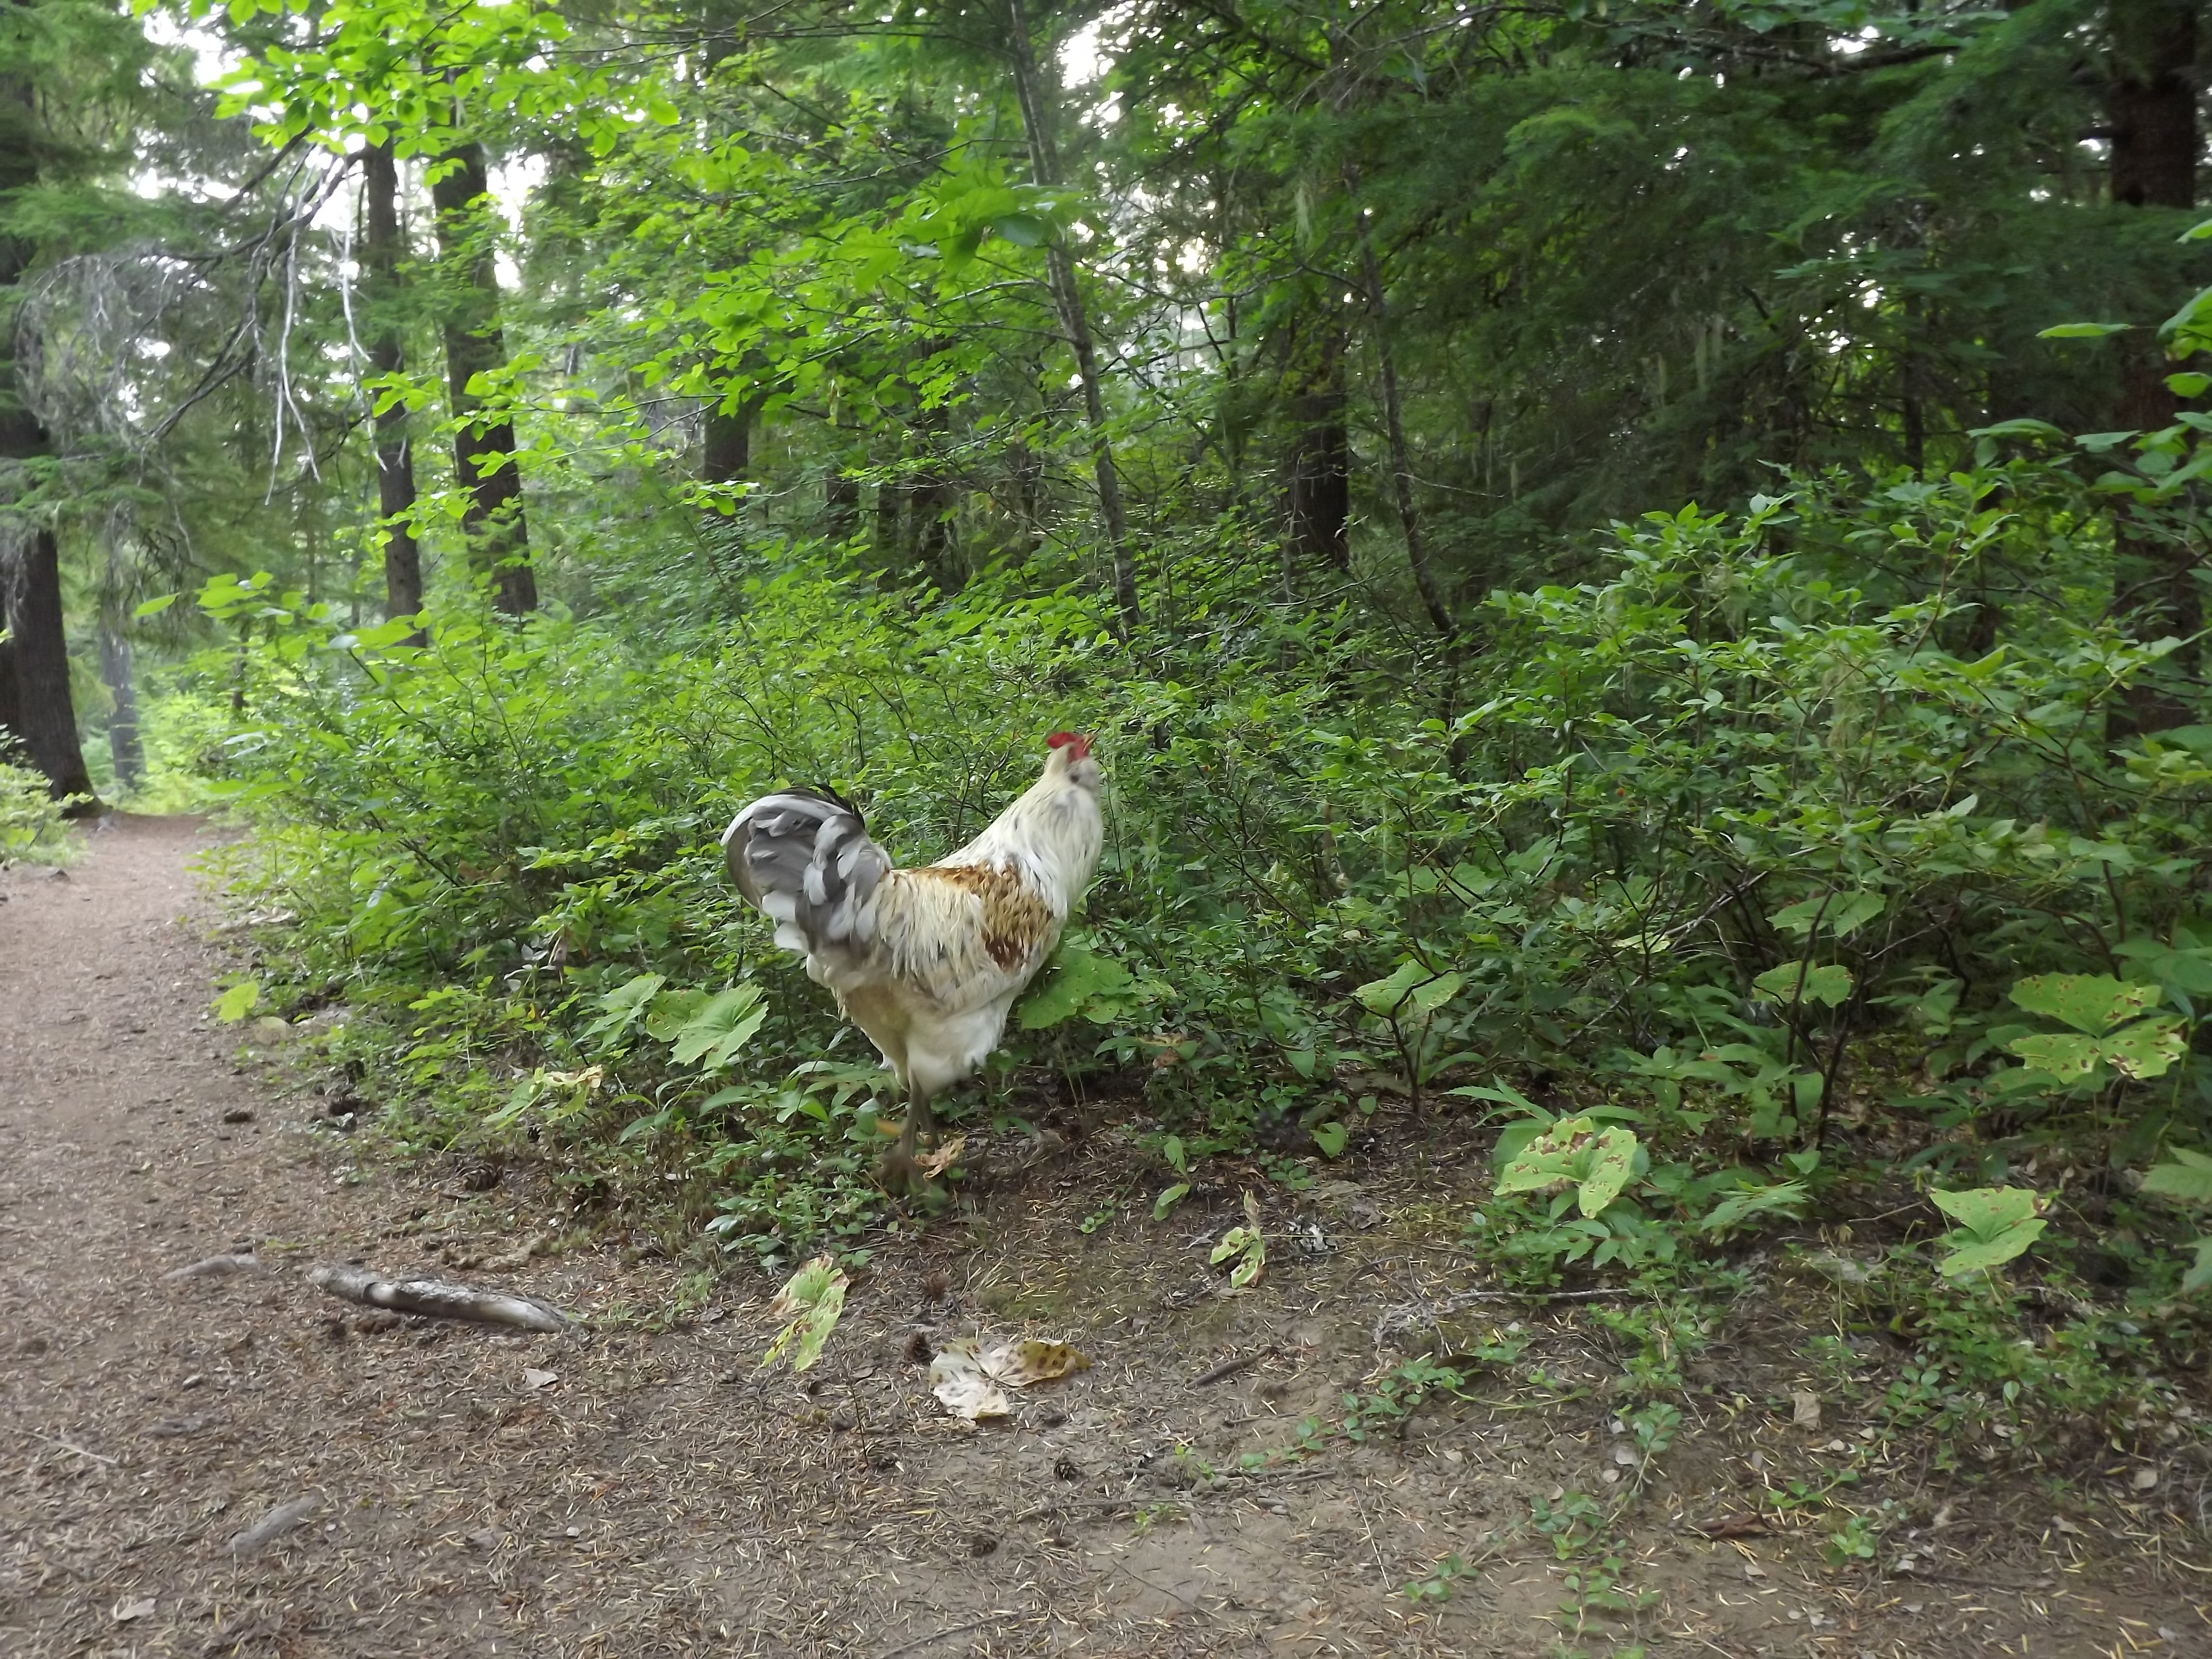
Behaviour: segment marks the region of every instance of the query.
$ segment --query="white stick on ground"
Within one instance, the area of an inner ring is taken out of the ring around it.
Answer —
[[[385,1279],[366,1267],[325,1263],[309,1270],[308,1281],[331,1295],[362,1304],[420,1315],[508,1326],[537,1332],[560,1333],[572,1329],[572,1322],[556,1309],[539,1300],[501,1291],[483,1290],[430,1278]]]

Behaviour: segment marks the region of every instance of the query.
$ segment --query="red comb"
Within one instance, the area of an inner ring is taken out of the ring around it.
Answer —
[[[1071,749],[1073,759],[1086,759],[1090,751],[1090,739],[1084,734],[1062,731],[1051,733],[1047,739],[1048,748],[1055,750],[1064,747]]]

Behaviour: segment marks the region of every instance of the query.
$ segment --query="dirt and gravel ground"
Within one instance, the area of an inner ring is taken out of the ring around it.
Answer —
[[[982,1148],[972,1207],[884,1250],[855,1280],[848,1317],[809,1380],[758,1373],[768,1287],[742,1273],[709,1288],[605,1235],[585,1235],[526,1176],[357,1166],[304,1067],[259,1064],[206,1014],[220,956],[187,863],[210,832],[192,820],[112,818],[67,874],[18,867],[0,885],[0,1655],[1549,1655],[1564,1638],[1595,1655],[1643,1643],[1653,1655],[2212,1655],[2205,1471],[2134,1449],[2063,1484],[2030,1468],[1969,1482],[1930,1475],[1924,1447],[1877,1451],[1839,1400],[1816,1428],[1793,1421],[1791,1394],[1817,1387],[1783,1305],[1758,1297],[1698,1363],[1684,1431],[1620,1521],[1622,1581],[1645,1606],[1576,1632],[1557,1616],[1568,1584],[1603,1553],[1561,1553],[1530,1522],[1533,1505],[1577,1490],[1610,1503],[1640,1478],[1603,1391],[1620,1364],[1587,1305],[1497,1309],[1553,1380],[1549,1403],[1501,1386],[1354,1444],[1336,1435],[1248,1473],[1242,1455],[1282,1450],[1396,1363],[1373,1339],[1379,1312],[1463,1285],[1421,1209],[1478,1165],[1326,1186],[1269,1214],[1277,1259],[1254,1294],[1224,1301],[1189,1237],[1233,1216],[1238,1194],[1224,1183],[1156,1227],[1139,1189],[1099,1225],[1127,1179],[1105,1146]],[[308,1263],[352,1259],[526,1290],[591,1316],[588,1337],[537,1337],[373,1314],[325,1297],[302,1278]],[[980,1431],[944,1415],[915,1356],[963,1331],[1067,1337],[1096,1364]],[[1876,1564],[1832,1568],[1817,1546],[1835,1517],[1787,1498],[1840,1471],[1900,1505]],[[252,1249],[266,1271],[167,1283],[162,1274],[216,1253]],[[271,1510],[307,1498],[313,1513],[256,1551],[230,1541]],[[1403,1593],[1453,1553],[1467,1565],[1441,1603]]]

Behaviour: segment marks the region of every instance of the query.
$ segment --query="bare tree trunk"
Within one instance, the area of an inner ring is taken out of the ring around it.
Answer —
[[[404,337],[396,307],[400,288],[398,268],[407,252],[398,207],[398,171],[389,144],[368,148],[363,157],[368,224],[363,250],[370,336],[366,348],[372,369],[380,375],[397,374],[404,368]],[[374,416],[380,513],[383,537],[387,618],[417,615],[422,611],[423,589],[420,550],[410,523],[416,499],[406,409],[396,399]]]
[[[858,532],[860,507],[860,482],[834,467],[824,482],[824,504],[826,532],[830,542],[841,546],[849,542]]]
[[[470,497],[462,521],[473,571],[492,581],[496,608],[518,617],[535,610],[538,598],[530,558],[513,421],[504,414],[483,417],[484,400],[468,388],[475,375],[497,371],[507,362],[494,258],[487,238],[489,175],[481,144],[469,140],[441,159],[441,174],[432,186],[441,256],[459,293],[443,324],[450,410],[462,425],[455,438],[457,475]]]
[[[132,651],[128,638],[111,622],[103,618],[99,633],[99,647],[102,678],[114,703],[107,728],[118,787],[124,792],[136,791],[144,781],[144,762],[135,696]]]
[[[41,525],[14,533],[7,557],[5,617],[13,642],[18,702],[17,730],[34,766],[46,775],[53,798],[86,797],[77,811],[99,811],[82,755],[70,690],[57,540],[52,528]]]
[[[2194,208],[2199,136],[2195,80],[2199,7],[2197,0],[2111,0],[2108,15],[2112,72],[2106,93],[2112,134],[2110,186],[2116,204],[2184,210]],[[2137,631],[2145,638],[2178,637],[2186,642],[2167,662],[2188,682],[2196,683],[2201,672],[2201,647],[2192,638],[2203,626],[2203,602],[2195,572],[2197,561],[2188,547],[2142,532],[2124,512],[2117,528],[2124,583],[2130,564],[2145,572]],[[2178,404],[2164,378],[2168,368],[2154,344],[2145,342],[2124,353],[2118,424],[2124,428],[2154,431],[2174,424]],[[2133,684],[2107,729],[2112,736],[2172,729],[2195,719],[2189,697],[2162,679]]]
[[[718,402],[708,408],[705,415],[702,472],[705,482],[718,484],[744,483],[750,472],[750,443],[753,410],[749,400],[733,412],[725,413]]]
[[[1346,416],[1346,398],[1343,331],[1333,319],[1324,325],[1317,348],[1304,339],[1297,343],[1291,413],[1295,432],[1288,478],[1289,550],[1294,564],[1318,565],[1343,573],[1350,568],[1348,542],[1350,453]]]
[[[0,618],[9,633],[9,645],[0,659],[10,683],[0,694],[0,714],[58,798],[94,794],[82,754],[70,692],[56,537],[50,525],[0,526]],[[0,72],[0,198],[37,185],[40,172],[33,145],[40,117],[27,74]],[[19,398],[12,328],[0,331],[0,479],[22,471],[15,465],[47,453],[47,434]],[[15,287],[28,267],[35,250],[26,238],[0,235],[0,290]],[[13,317],[14,307],[0,305],[0,316]]]
[[[1379,386],[1390,454],[1395,501],[1401,520],[1411,573],[1424,607],[1437,633],[1449,642],[1457,634],[1431,566],[1414,495],[1414,476],[1402,423],[1401,409],[1386,298],[1371,241],[1363,230],[1360,249],[1366,304],[1376,343]]]
[[[1112,556],[1114,596],[1125,632],[1137,629],[1141,618],[1134,564],[1128,550],[1124,510],[1111,446],[1095,354],[1072,258],[1063,240],[1055,238],[1047,247],[1048,281],[1061,323],[1075,356],[1091,436],[1101,515]],[[1038,94],[1037,73],[1023,0],[1008,0],[1010,46],[1016,89],[1036,184],[1049,187],[1060,184],[1052,130]]]

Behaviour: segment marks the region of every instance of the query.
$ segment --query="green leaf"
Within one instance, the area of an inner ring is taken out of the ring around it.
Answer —
[[[2177,242],[2186,243],[2212,239],[2212,218],[2198,222],[2177,238]]]
[[[1143,985],[1119,960],[1070,940],[1056,951],[1049,977],[1042,988],[1025,1001],[1018,1023],[1023,1030],[1047,1030],[1081,1013],[1098,1023],[1105,1023],[1158,994],[1158,988]]]
[[[1187,1175],[1188,1171],[1188,1147],[1181,1136],[1170,1134],[1163,1140],[1160,1149],[1164,1158],[1178,1175]]]
[[[600,996],[598,1004],[602,1015],[587,1026],[582,1035],[586,1045],[595,1049],[603,1048],[628,1030],[643,1017],[647,1006],[665,982],[665,975],[649,973],[635,976],[620,987]]]
[[[2195,1253],[2195,1261],[2184,1276],[2181,1287],[2185,1292],[2194,1293],[2212,1285],[2212,1237],[2195,1240],[2191,1247]]]
[[[146,600],[135,607],[131,614],[134,619],[141,619],[159,614],[171,606],[180,595],[173,592]]]
[[[1930,1193],[1932,1202],[1960,1224],[1936,1242],[1948,1252],[1938,1266],[1943,1276],[1954,1278],[1990,1270],[2022,1254],[2045,1230],[2046,1223],[2039,1218],[2043,1204],[2039,1195],[2031,1189],[2001,1188]]]
[[[1723,1199],[1702,1220],[1700,1231],[1718,1236],[1759,1216],[1775,1213],[1795,1218],[1808,1196],[1808,1189],[1802,1181],[1789,1181],[1778,1183],[1745,1188]]]
[[[706,1070],[719,1070],[732,1062],[767,1017],[763,996],[759,986],[748,982],[726,990],[707,1000],[676,1035],[671,1055],[680,1065],[699,1064]]]
[[[2051,974],[2020,981],[2010,991],[2011,1000],[2025,1009],[2050,1017],[2091,1036],[2099,1036],[2121,1022],[2142,1013],[2159,1001],[2160,993],[2156,986],[2124,983],[2110,976]]]
[[[2128,1026],[2105,1038],[2100,1045],[2103,1058],[2124,1075],[2140,1080],[2162,1076],[2184,1058],[2188,1048],[2177,1016],[2159,1015]]]
[[[2101,338],[2130,330],[2133,325],[2126,324],[2078,322],[2057,325],[2039,331],[2036,337],[2045,339]]]
[[[1463,976],[1452,971],[1436,975],[1416,959],[1404,962],[1387,977],[1358,987],[1352,994],[1369,1012],[1386,1019],[1413,1017],[1426,1020],[1459,993],[1464,983]]]
[[[2186,371],[2166,376],[2165,384],[2175,397],[2186,399],[2198,398],[2212,388],[2212,375],[2196,371]]]
[[[1590,1156],[1589,1167],[1577,1189],[1577,1205],[1584,1217],[1596,1217],[1618,1198],[1632,1176],[1638,1142],[1632,1132],[1617,1127],[1606,1128],[1599,1136]]]
[[[1190,1184],[1186,1182],[1178,1182],[1164,1189],[1157,1197],[1153,1207],[1153,1217],[1156,1221],[1164,1221],[1169,1215],[1188,1195],[1190,1190]]]
[[[2063,1083],[2075,1083],[2091,1076],[2102,1059],[2099,1042],[2087,1036],[2052,1034],[2037,1034],[2014,1039],[2006,1045],[2008,1050],[2023,1059],[2030,1066]]]
[[[2001,422],[1987,427],[1970,429],[1968,436],[1993,438],[2033,437],[2063,442],[2067,435],[2063,430],[2047,422],[2027,417],[2021,417]]]
[[[258,1003],[262,988],[258,981],[247,980],[230,987],[214,1000],[212,1007],[217,1019],[225,1024],[235,1024],[242,1021]]]
[[[2189,1203],[2212,1204],[2212,1158],[2193,1151],[2177,1147],[2168,1149],[2170,1161],[2155,1166],[2144,1175],[2140,1191]]]
[[[1768,920],[1778,928],[1802,936],[1808,936],[1816,923],[1832,928],[1838,938],[1847,936],[1887,909],[1887,896],[1876,892],[1861,892],[1844,896],[1823,895],[1794,903],[1773,914]]]
[[[1324,1157],[1333,1159],[1341,1155],[1348,1141],[1348,1129],[1340,1122],[1330,1121],[1316,1125],[1311,1131],[1316,1146]]]
[[[1012,213],[996,216],[989,221],[990,229],[1000,238],[1017,246],[1033,248],[1042,246],[1049,238],[1050,229],[1047,222],[1035,215],[1025,213]]]
[[[809,1261],[786,1283],[770,1305],[769,1314],[787,1320],[758,1363],[763,1369],[772,1364],[796,1342],[796,1351],[791,1361],[793,1371],[805,1371],[818,1360],[827,1340],[841,1318],[849,1280],[832,1255],[825,1254]]]
[[[2045,1230],[2047,1224],[2040,1218],[2026,1222],[1991,1240],[1964,1240],[1955,1234],[1947,1234],[1938,1242],[1948,1244],[1948,1252],[1939,1264],[1939,1270],[1945,1278],[1956,1278],[1997,1267],[2021,1255]]]
[[[1850,994],[1854,981],[1849,970],[1840,965],[1826,964],[1808,968],[1795,962],[1768,970],[1753,981],[1759,993],[1780,1004],[1798,1000],[1832,1006],[1841,1004]]]

